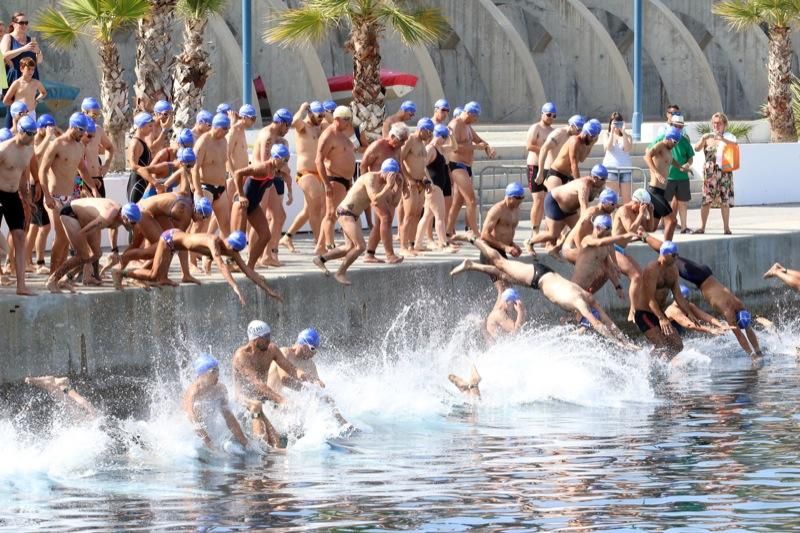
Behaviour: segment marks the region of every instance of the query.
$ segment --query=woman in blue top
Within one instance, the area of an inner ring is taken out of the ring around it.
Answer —
[[[12,17],[9,27],[9,32],[0,38],[0,52],[6,64],[6,78],[9,87],[17,78],[22,76],[20,61],[26,57],[35,59],[37,67],[32,77],[39,79],[38,65],[43,61],[43,55],[35,38],[28,36],[29,20],[25,13],[17,12]],[[10,127],[12,122],[10,114],[6,112],[6,127]]]

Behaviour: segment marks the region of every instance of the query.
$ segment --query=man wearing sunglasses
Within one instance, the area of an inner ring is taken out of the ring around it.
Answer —
[[[531,238],[537,233],[544,215],[543,203],[546,190],[543,184],[536,184],[536,178],[539,172],[540,162],[540,151],[550,133],[554,132],[553,123],[557,116],[557,109],[555,103],[549,102],[542,106],[540,120],[529,128],[526,141],[528,153],[527,157],[528,183],[533,199],[533,203],[530,214],[531,228]]]
[[[61,210],[75,199],[75,180],[77,175],[86,182],[90,179],[83,164],[85,152],[85,147],[81,141],[89,126],[87,118],[83,113],[74,113],[69,120],[69,128],[49,145],[43,156],[39,169],[39,178],[42,185],[45,206],[50,220],[55,232],[55,238],[51,252],[51,274],[60,267],[66,258],[69,242],[60,217]]]
[[[33,164],[33,171],[36,172],[33,140],[37,130],[36,122],[32,118],[23,116],[17,126],[17,133],[14,138],[0,145],[0,220],[4,219],[12,235],[17,285],[17,294],[26,296],[35,294],[25,286],[25,263],[27,258],[25,243],[25,215],[26,209],[22,203],[34,207],[28,185],[29,179],[23,179]]]

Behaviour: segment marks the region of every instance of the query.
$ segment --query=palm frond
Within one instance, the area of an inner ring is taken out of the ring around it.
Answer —
[[[212,15],[218,15],[223,12],[227,4],[228,0],[179,0],[177,8],[180,15],[186,18],[190,18],[197,19],[206,18]]]
[[[327,18],[334,20],[339,20],[349,18],[352,12],[352,0],[309,0],[305,3],[305,7],[317,11]]]
[[[411,11],[404,9],[393,2],[387,1],[382,3],[377,9],[378,20],[382,22],[385,27],[391,28],[397,33],[404,44],[411,45],[433,43],[444,33],[447,27],[447,22],[441,11],[436,8],[422,8]]]
[[[776,26],[787,27],[793,22],[797,22],[800,17],[800,0],[724,0],[713,5],[712,12],[726,19],[732,29],[737,31],[763,23]]]
[[[36,17],[37,22],[33,25],[32,29],[48,40],[48,42],[57,48],[66,49],[74,44],[79,34],[78,30],[61,12],[49,7],[40,11]]]
[[[134,24],[149,14],[152,9],[153,5],[149,0],[101,0],[101,6],[107,17],[107,21],[110,32]]]
[[[263,38],[266,43],[275,43],[285,46],[296,44],[310,44],[323,40],[329,28],[337,24],[339,19],[329,17],[326,13],[309,4],[302,8],[285,10],[274,16],[270,21],[273,25],[265,30]]]
[[[102,5],[102,0],[62,0],[61,7],[65,18],[78,28],[95,24],[102,19],[103,12]]]

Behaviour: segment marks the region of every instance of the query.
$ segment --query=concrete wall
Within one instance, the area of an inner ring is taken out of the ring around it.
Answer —
[[[558,103],[563,115],[577,112],[602,118],[619,109],[629,120],[631,95],[631,0],[472,0],[428,0],[443,9],[449,20],[451,31],[434,46],[407,50],[390,31],[383,40],[384,67],[411,72],[421,78],[416,89],[407,97],[416,101],[422,114],[430,114],[433,100],[444,95],[456,106],[475,99],[483,103],[485,122],[526,122],[533,119],[540,104],[549,99]],[[647,120],[659,117],[667,103],[678,102],[691,119],[702,118],[722,109],[734,118],[754,119],[758,106],[766,99],[766,35],[758,28],[742,32],[731,32],[724,21],[710,13],[712,0],[648,0],[645,4],[644,112]],[[329,98],[326,76],[352,72],[351,58],[342,49],[344,30],[332,33],[327,41],[315,48],[283,49],[260,40],[268,15],[285,7],[299,5],[299,0],[257,0],[254,4],[254,76],[261,75],[267,87],[270,108],[296,108],[305,100]],[[240,33],[242,0],[230,0],[223,16],[209,23],[206,39],[215,71],[205,90],[209,109],[224,100],[241,105]],[[68,52],[55,51],[44,41],[43,77],[81,88],[76,104],[85,96],[98,94],[99,70],[94,46],[85,40]],[[24,10],[35,23],[37,10],[57,4],[57,0],[18,0],[0,3],[0,18],[7,21],[12,10]],[[130,33],[118,37],[127,80],[132,84],[135,43]],[[175,23],[175,54],[181,43],[181,24]],[[386,111],[393,112],[401,102],[389,100]],[[59,114],[62,120],[72,111],[72,107]]]
[[[459,258],[402,264],[397,267],[357,269],[350,275],[354,285],[347,289],[315,272],[280,276],[269,274],[269,281],[286,299],[282,306],[268,299],[247,280],[240,281],[249,304],[242,308],[226,284],[218,282],[145,292],[139,289],[78,295],[45,295],[27,299],[10,295],[0,298],[0,343],[4,364],[0,366],[0,384],[17,381],[29,375],[106,370],[120,371],[174,364],[175,353],[229,347],[244,341],[244,329],[249,321],[259,317],[272,325],[276,342],[290,342],[299,330],[312,325],[320,329],[328,346],[345,348],[382,338],[399,317],[407,316],[400,330],[434,327],[435,332],[456,323],[468,313],[486,313],[494,301],[494,290],[487,277],[473,272],[452,279],[448,274]],[[760,277],[775,257],[789,264],[800,264],[800,232],[724,238],[711,237],[680,244],[681,254],[711,266],[718,278],[740,296],[760,292],[778,285]],[[551,321],[563,314],[532,289],[520,291],[533,321],[544,319]],[[599,294],[602,304],[617,311],[618,318],[623,318],[627,307],[607,287]],[[653,259],[656,254],[640,243],[628,247],[629,253],[643,265]],[[545,262],[564,273],[566,266],[546,258]]]

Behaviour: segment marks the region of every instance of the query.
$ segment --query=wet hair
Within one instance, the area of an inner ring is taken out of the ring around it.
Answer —
[[[609,134],[611,132],[613,123],[617,121],[622,121],[624,120],[622,116],[619,112],[616,111],[611,114],[608,126],[608,130]]]
[[[9,33],[13,32],[14,28],[14,23],[21,17],[26,17],[25,13],[21,12],[15,12],[12,16],[8,26],[8,31]]]

